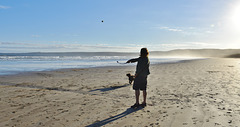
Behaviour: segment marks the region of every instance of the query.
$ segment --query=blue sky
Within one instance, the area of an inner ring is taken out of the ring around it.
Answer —
[[[146,47],[151,51],[163,51],[175,49],[179,49],[218,48],[240,48],[240,0],[0,0],[0,52],[71,52],[102,51],[131,52],[139,51],[141,47]]]

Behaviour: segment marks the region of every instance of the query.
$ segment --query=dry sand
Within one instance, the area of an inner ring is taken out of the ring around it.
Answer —
[[[97,126],[128,127],[150,126],[163,127],[240,127],[240,59],[208,59],[204,60],[186,61],[180,63],[151,65],[151,73],[148,79],[148,94],[147,101],[148,105],[143,109],[139,108],[134,110],[129,108],[135,101],[134,92],[129,84],[125,74],[135,72],[135,66],[117,67],[91,68],[87,69],[66,69],[53,71],[28,73],[10,76],[0,76],[0,127],[10,127],[14,126],[19,127],[41,127],[45,126],[50,127],[82,127],[86,126],[91,127]],[[142,100],[142,94],[140,99]]]

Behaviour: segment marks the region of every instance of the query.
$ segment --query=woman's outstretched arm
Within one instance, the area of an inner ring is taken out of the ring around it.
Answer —
[[[131,59],[126,62],[127,63],[133,63],[138,61],[138,58],[134,58],[136,59]]]

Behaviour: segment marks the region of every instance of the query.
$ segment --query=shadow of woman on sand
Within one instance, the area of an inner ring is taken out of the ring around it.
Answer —
[[[98,121],[90,125],[86,126],[87,127],[98,127],[103,126],[107,124],[117,120],[126,116],[134,112],[136,112],[144,108],[140,108],[140,107],[136,109],[130,108],[127,109],[127,110],[122,113],[111,117],[103,120],[102,121]]]

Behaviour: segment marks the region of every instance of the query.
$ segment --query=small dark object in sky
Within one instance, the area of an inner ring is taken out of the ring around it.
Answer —
[[[103,20],[100,22],[105,22]]]

